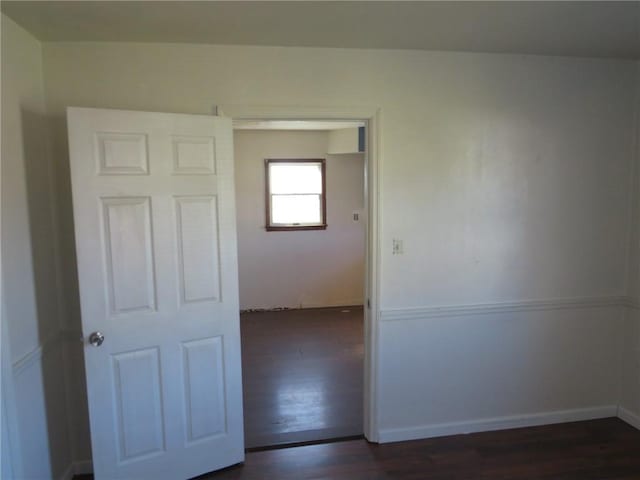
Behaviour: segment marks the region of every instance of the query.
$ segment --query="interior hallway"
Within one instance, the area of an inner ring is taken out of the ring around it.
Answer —
[[[245,435],[245,448],[252,448],[354,436],[363,434],[363,308],[357,307],[328,308],[242,313],[241,318]]]

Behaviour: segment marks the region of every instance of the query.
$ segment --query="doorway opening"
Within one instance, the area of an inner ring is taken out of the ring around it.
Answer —
[[[311,443],[362,436],[365,430],[365,305],[367,301],[367,258],[368,220],[366,150],[366,120],[314,120],[234,119],[234,143],[244,404],[245,447],[250,450]]]

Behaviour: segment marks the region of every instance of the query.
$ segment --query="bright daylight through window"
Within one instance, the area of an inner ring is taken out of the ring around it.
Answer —
[[[325,172],[325,159],[286,160],[276,159],[266,159],[265,163],[266,171],[266,227],[267,231],[326,229]]]

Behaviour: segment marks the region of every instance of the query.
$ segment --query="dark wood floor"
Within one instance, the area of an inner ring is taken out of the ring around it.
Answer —
[[[201,476],[197,480],[390,480],[394,479],[419,480],[640,480],[640,432],[618,419],[607,419],[437,438],[433,439],[378,445],[360,440],[246,453],[245,463],[214,473]],[[75,476],[75,480],[92,480],[92,475]]]
[[[357,480],[408,479],[433,480],[472,480],[476,479],[509,480],[587,480],[640,479],[640,432],[616,418],[601,420],[455,436],[417,441],[378,445],[370,444],[362,440],[247,453],[245,464],[197,478],[211,480],[302,480],[306,479]]]
[[[252,448],[360,435],[363,430],[363,307],[332,308],[243,313],[241,319],[245,435],[245,447]]]

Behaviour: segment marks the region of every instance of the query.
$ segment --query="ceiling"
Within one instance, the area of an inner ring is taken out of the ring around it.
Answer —
[[[237,1],[5,1],[1,3],[2,11],[42,41],[105,41],[166,42],[252,45],[465,51],[640,59],[640,1],[569,2],[565,1],[539,2],[480,1],[462,2],[348,1],[253,2]]]

